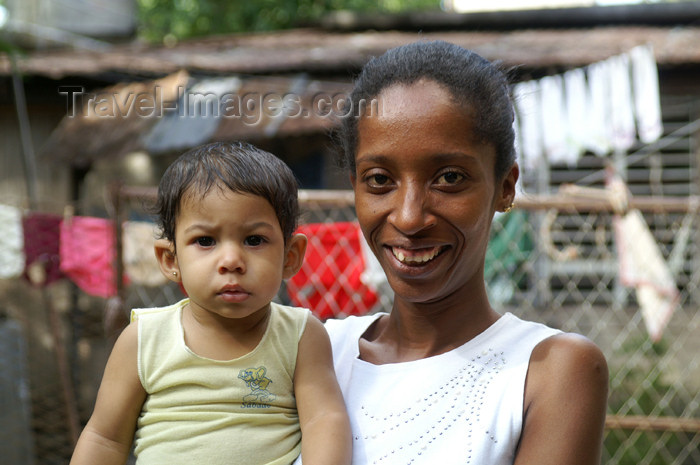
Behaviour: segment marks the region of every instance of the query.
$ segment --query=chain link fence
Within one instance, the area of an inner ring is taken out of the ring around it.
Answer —
[[[673,312],[656,340],[650,337],[649,322],[665,323],[652,311],[644,314],[645,293],[621,279],[619,240],[615,227],[617,215],[608,199],[521,196],[513,212],[495,217],[485,271],[491,301],[498,310],[588,336],[604,350],[610,366],[610,395],[602,463],[613,465],[666,464],[688,465],[700,463],[700,316],[700,229],[697,198],[682,198],[664,202],[650,198],[633,198],[628,207],[641,211],[662,257],[662,264],[673,278],[678,295],[671,296]],[[116,261],[117,296],[107,299],[88,295],[65,278],[45,287],[25,278],[0,281],[0,316],[0,399],[1,409],[0,454],[7,465],[40,465],[67,464],[77,433],[90,415],[104,365],[115,337],[126,323],[130,308],[166,305],[184,296],[175,284],[148,280],[148,264],[139,269],[129,259],[145,255],[130,248],[125,228],[115,228],[116,254],[126,259]],[[321,318],[339,318],[347,315],[391,310],[391,292],[367,255],[356,224],[351,192],[339,191],[302,191],[303,221],[307,233],[312,235],[302,279],[288,281],[277,296],[280,303],[309,304]],[[114,223],[149,221],[148,206],[155,192],[151,189],[118,188],[112,197]]]

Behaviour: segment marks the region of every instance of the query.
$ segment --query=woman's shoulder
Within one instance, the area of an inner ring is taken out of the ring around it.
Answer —
[[[498,319],[496,323],[479,336],[480,339],[488,340],[489,343],[495,343],[499,345],[514,348],[521,350],[528,348],[528,352],[544,340],[548,338],[562,333],[562,331],[542,323],[529,320],[522,319],[511,313],[506,313]]]
[[[584,336],[578,334],[561,332],[542,340],[533,350],[531,364],[536,367],[540,364],[544,370],[557,369],[564,374],[570,371],[574,373],[590,369],[593,373],[603,372],[607,375],[607,365],[605,357],[601,349],[593,342]]]
[[[555,399],[566,399],[572,397],[583,397],[581,391],[585,391],[594,398],[607,396],[607,389],[609,372],[605,356],[601,349],[593,342],[584,336],[572,333],[559,333],[543,340],[535,346],[531,354],[526,392],[530,401],[540,398]]]

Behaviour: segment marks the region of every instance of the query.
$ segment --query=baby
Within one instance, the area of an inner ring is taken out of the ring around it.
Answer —
[[[295,232],[299,212],[296,180],[290,169],[278,158],[247,143],[213,143],[185,152],[167,169],[159,185],[157,208],[162,237],[156,241],[155,252],[165,277],[182,285],[188,297],[168,307],[132,310],[132,322],[120,335],[108,360],[94,410],[75,448],[70,465],[125,464],[133,445],[137,464],[289,465],[301,454],[305,465],[349,465],[351,458],[351,433],[344,402],[335,377],[329,340],[322,324],[305,309],[284,306],[272,302],[283,281],[300,270],[308,238]]]

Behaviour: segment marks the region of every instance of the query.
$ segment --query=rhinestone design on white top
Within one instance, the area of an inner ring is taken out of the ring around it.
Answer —
[[[432,391],[403,405],[410,405],[401,410],[389,411],[384,415],[375,415],[370,407],[362,404],[360,418],[365,432],[354,436],[355,441],[365,441],[369,446],[372,441],[388,441],[387,436],[391,435],[391,442],[395,447],[384,455],[373,461],[373,465],[389,464],[398,465],[395,454],[412,457],[405,465],[411,465],[418,458],[429,451],[443,435],[453,427],[466,427],[467,436],[462,447],[468,459],[466,464],[470,464],[473,440],[482,441],[483,437],[475,438],[475,425],[479,422],[485,397],[490,384],[507,363],[503,352],[496,353],[493,349],[488,349],[473,358],[447,380],[431,380]],[[495,442],[499,441],[493,434],[486,430],[487,440]],[[401,430],[414,432],[414,436],[408,437]],[[414,422],[420,422],[421,428],[416,430]]]

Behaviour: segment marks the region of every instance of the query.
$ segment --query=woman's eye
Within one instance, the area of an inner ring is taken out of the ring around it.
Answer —
[[[373,187],[381,187],[386,185],[390,182],[388,176],[381,174],[373,174],[375,175],[368,176],[367,179],[368,184]]]
[[[202,247],[210,247],[214,245],[214,239],[210,237],[206,236],[204,237],[200,237],[195,240],[196,244],[197,244]]]
[[[438,177],[437,182],[439,184],[453,185],[458,183],[462,181],[465,177],[461,173],[455,172],[446,172]]]
[[[250,236],[245,239],[245,243],[246,245],[255,247],[260,245],[264,243],[265,239],[261,236],[257,235],[252,235],[254,236]]]

